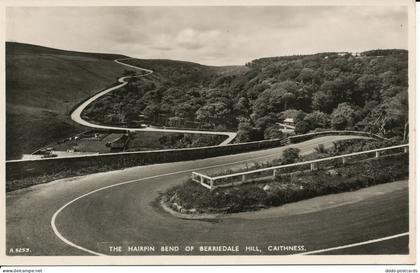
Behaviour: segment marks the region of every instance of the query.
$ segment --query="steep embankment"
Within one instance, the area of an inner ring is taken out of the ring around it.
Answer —
[[[7,42],[6,47],[6,139],[7,143],[6,154],[7,159],[17,159],[24,153],[28,153],[55,140],[69,136],[82,128],[77,126],[73,127],[69,113],[76,104],[92,95],[92,93],[112,84],[126,68],[114,62],[114,59],[124,57],[120,55],[76,52],[60,50],[33,45]]]

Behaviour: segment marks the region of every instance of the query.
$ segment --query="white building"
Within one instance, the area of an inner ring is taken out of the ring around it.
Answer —
[[[281,126],[279,130],[284,133],[293,133],[295,130],[295,126],[294,119],[292,118],[287,118],[281,123],[276,123]]]

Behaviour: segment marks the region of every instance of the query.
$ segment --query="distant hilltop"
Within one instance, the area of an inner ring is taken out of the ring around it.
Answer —
[[[6,42],[6,50],[7,54],[55,54],[71,56],[79,56],[92,57],[100,59],[112,60],[120,58],[127,58],[127,56],[119,54],[99,53],[82,52],[76,51],[67,50],[59,49],[31,44],[15,42]]]
[[[300,54],[284,56],[264,57],[253,60],[246,64],[248,66],[254,65],[258,63],[272,62],[281,61],[290,61],[299,59],[310,58],[315,58],[320,57],[324,58],[339,57],[346,57],[344,56],[353,57],[364,57],[362,56],[371,57],[377,57],[394,55],[398,55],[402,56],[404,55],[408,55],[408,50],[402,49],[373,49],[375,50],[370,50],[362,52],[326,52],[311,54],[304,54],[300,55]]]

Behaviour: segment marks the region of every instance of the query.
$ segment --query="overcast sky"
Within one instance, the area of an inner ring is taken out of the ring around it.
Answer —
[[[6,15],[7,25],[6,40],[36,44],[63,49],[94,52],[119,53],[138,58],[162,58],[192,61],[204,64],[217,65],[243,64],[253,59],[262,57],[334,51],[350,51],[355,52],[380,48],[397,48],[408,49],[407,28],[407,9],[402,7],[282,7],[80,7],[70,8],[66,7],[8,8]]]

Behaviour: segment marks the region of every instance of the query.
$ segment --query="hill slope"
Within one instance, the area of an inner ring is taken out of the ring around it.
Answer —
[[[121,90],[107,94],[93,103],[82,113],[84,118],[110,125],[135,121],[143,113],[151,124],[166,126],[238,130],[238,141],[246,141],[280,137],[277,122],[287,117],[293,117],[296,123],[296,132],[301,133],[317,129],[364,130],[390,137],[406,139],[408,124],[408,52],[404,50],[371,50],[360,54],[342,53],[323,53],[308,55],[265,58],[254,60],[244,66],[215,67],[180,61],[129,59],[126,63],[154,70],[153,74],[143,78],[133,79]],[[23,153],[28,153],[59,138],[66,137],[83,128],[73,128],[68,112],[78,103],[102,88],[110,85],[126,69],[112,61],[125,56],[118,55],[74,52],[16,43],[6,43],[7,158],[18,158]]]
[[[223,73],[224,68],[211,67],[185,62],[162,60],[128,60],[132,64],[154,69],[155,73],[149,77],[132,81],[121,90],[109,94],[92,103],[83,113],[86,118],[105,124],[124,122],[128,123],[141,115],[145,115],[152,124],[167,126],[195,126],[200,128],[238,130],[238,141],[248,141],[281,137],[277,123],[286,118],[293,118],[296,124],[296,133],[305,133],[311,130],[321,129],[350,130],[363,130],[389,137],[397,137],[403,140],[407,140],[408,123],[408,51],[394,49],[392,50],[373,50],[356,54],[341,52],[264,58],[251,61],[246,67],[236,67],[229,73]]]
[[[93,93],[113,83],[118,76],[124,71],[124,67],[113,62],[114,59],[125,57],[121,55],[89,53],[67,51],[27,44],[7,42],[6,49],[6,159],[17,159],[24,153],[29,153],[40,147],[58,139],[66,137],[77,131],[84,130],[78,127],[73,128],[68,112],[78,103],[88,97]]]

